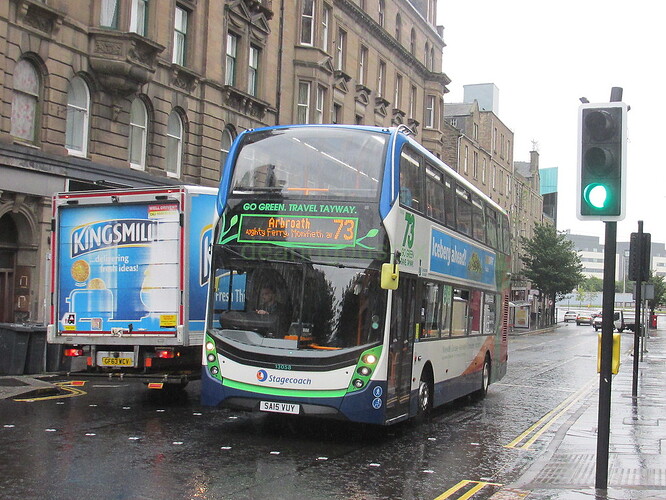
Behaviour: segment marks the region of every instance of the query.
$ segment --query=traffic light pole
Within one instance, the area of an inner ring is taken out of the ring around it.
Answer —
[[[612,364],[615,286],[615,267],[617,240],[617,221],[605,221],[604,267],[602,317],[601,355],[600,366],[598,424],[596,474],[595,485],[596,489],[607,489],[608,479],[609,448],[610,428]],[[611,102],[618,102],[622,100],[622,88],[613,87],[611,91]]]
[[[613,326],[615,283],[615,260],[617,240],[617,223],[613,221],[605,223],[604,273],[603,286],[602,325],[598,419],[596,478],[595,485],[596,489],[607,489],[608,475],[609,446],[611,401],[612,361],[613,337]]]
[[[632,395],[634,406],[637,402],[638,380],[641,332],[642,281],[643,273],[643,260],[642,255],[645,250],[642,247],[643,243],[643,220],[638,221],[638,238],[637,242],[638,264],[638,275],[635,281],[636,290],[635,297],[635,311],[634,334],[634,341]]]

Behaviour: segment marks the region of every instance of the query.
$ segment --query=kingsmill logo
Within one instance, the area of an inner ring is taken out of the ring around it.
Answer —
[[[156,222],[143,219],[120,219],[118,220],[96,222],[75,228],[71,234],[71,257],[74,258],[80,255],[106,248],[136,245],[145,245],[155,241]]]

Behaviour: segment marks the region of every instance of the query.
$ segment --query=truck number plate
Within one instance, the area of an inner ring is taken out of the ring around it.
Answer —
[[[260,411],[279,413],[294,414],[300,414],[300,405],[291,403],[272,402],[266,401],[260,401]]]
[[[107,357],[103,357],[101,364],[105,366],[132,366],[134,361],[130,358],[121,358]]]

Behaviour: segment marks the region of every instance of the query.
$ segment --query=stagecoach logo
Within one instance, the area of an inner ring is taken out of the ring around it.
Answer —
[[[312,385],[312,379],[308,378],[277,376],[267,373],[264,369],[259,369],[256,375],[258,381],[272,383],[280,385]]]
[[[71,232],[71,257],[74,258],[80,255],[110,247],[133,246],[145,245],[155,240],[155,230],[156,222],[143,219],[124,219],[118,220],[97,222],[77,227]]]

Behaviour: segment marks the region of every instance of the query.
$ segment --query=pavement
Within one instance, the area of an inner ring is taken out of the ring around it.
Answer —
[[[666,322],[661,321],[659,330],[650,330],[638,369],[637,398],[632,397],[633,376],[633,334],[622,333],[622,362],[619,372],[611,381],[611,410],[607,481],[605,489],[596,489],[597,471],[597,431],[599,419],[599,385],[598,378],[581,398],[563,417],[553,439],[546,449],[514,484],[508,484],[499,492],[491,497],[492,500],[526,499],[531,500],[666,500]],[[599,475],[603,478],[603,467]]]
[[[598,382],[589,386],[576,405],[572,405],[562,417],[554,437],[548,446],[514,484],[505,484],[503,488],[492,496],[490,500],[581,500],[585,499],[604,500],[666,500],[666,321],[661,321],[660,329],[649,331],[643,358],[639,363],[637,398],[632,397],[633,369],[633,337],[628,334],[622,336],[622,366],[611,382],[611,412],[607,485],[606,489],[595,489],[597,470]],[[35,396],[58,392],[57,387],[49,380],[54,374],[33,375],[0,376],[0,399]],[[549,329],[528,332],[536,334]]]

